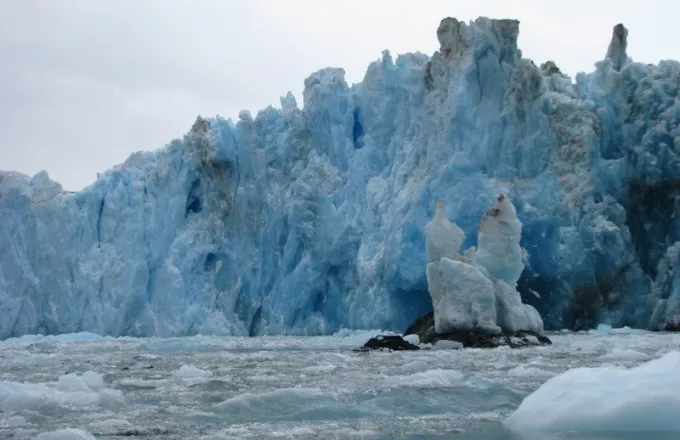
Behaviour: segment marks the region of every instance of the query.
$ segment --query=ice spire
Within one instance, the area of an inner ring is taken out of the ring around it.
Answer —
[[[489,209],[479,226],[478,247],[476,254],[476,262],[483,267],[495,278],[502,279],[514,288],[524,268],[520,244],[522,224],[519,220],[514,206],[504,194],[500,194],[495,205]]]
[[[426,249],[428,261],[435,261],[445,257],[451,259],[455,259],[458,255],[459,248],[465,240],[465,234],[456,224],[449,221],[446,215],[444,201],[440,199],[437,204],[436,214],[432,220],[428,222],[425,228],[426,236]]]
[[[628,31],[623,24],[617,24],[613,29],[612,38],[607,51],[606,59],[612,60],[614,70],[619,71],[625,65],[631,62],[631,61],[626,52]]]

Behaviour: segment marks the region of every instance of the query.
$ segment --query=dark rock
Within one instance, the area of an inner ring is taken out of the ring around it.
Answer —
[[[402,338],[401,336],[389,335],[379,335],[370,339],[362,347],[352,350],[358,352],[365,352],[373,350],[387,350],[391,351],[396,350],[396,351],[411,350],[419,350],[420,347],[410,343]]]
[[[509,346],[512,348],[517,348],[530,346],[551,345],[550,339],[545,336],[528,331],[510,332],[504,332],[500,334],[489,334],[471,331],[462,331],[440,334],[435,332],[434,313],[430,312],[416,320],[406,331],[403,335],[413,334],[418,335],[421,343],[435,343],[441,340],[448,340],[462,343],[465,348],[493,348],[501,346]]]
[[[414,334],[419,336],[421,343],[431,343],[437,341],[434,339],[437,335],[434,330],[434,312],[430,312],[418,318],[412,325],[408,327],[404,334],[405,335]]]
[[[676,322],[670,322],[665,324],[662,330],[662,331],[669,332],[680,332],[680,323]]]

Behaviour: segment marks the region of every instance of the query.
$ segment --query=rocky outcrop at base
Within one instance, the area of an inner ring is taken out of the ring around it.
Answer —
[[[367,341],[362,347],[352,350],[356,352],[365,352],[375,350],[402,351],[406,350],[409,351],[418,350],[421,348],[405,340],[400,336],[394,335],[379,335]]]
[[[446,333],[435,333],[434,313],[430,312],[416,320],[406,331],[403,335],[416,334],[420,339],[420,343],[436,343],[437,341],[446,340],[460,342],[466,348],[493,348],[501,346],[507,346],[514,348],[533,346],[549,345],[552,343],[548,337],[529,331],[522,331],[512,332],[504,331],[499,334],[488,334],[479,332],[465,331],[458,331]]]
[[[670,323],[666,323],[662,329],[662,331],[669,332],[680,332],[680,323],[674,322],[668,322]]]

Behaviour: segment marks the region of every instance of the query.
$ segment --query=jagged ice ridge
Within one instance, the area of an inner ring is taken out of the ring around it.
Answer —
[[[632,62],[626,53],[627,30],[617,25],[605,59],[597,63],[594,73],[577,75],[575,84],[550,61],[538,67],[517,49],[518,21],[481,18],[468,24],[447,17],[437,31],[441,48],[431,57],[418,53],[392,58],[388,51],[368,68],[363,83],[347,86],[342,69],[325,68],[306,79],[301,110],[290,93],[281,100],[282,109],[267,108],[254,117],[243,111],[236,123],[222,118],[198,119],[189,133],[160,151],[136,153],[79,193],[67,193],[43,171],[31,178],[12,172],[0,173],[0,339],[25,334],[88,331],[112,335],[183,335],[200,333],[241,335],[330,333],[343,327],[401,329],[433,307],[427,289],[424,226],[433,215],[437,198],[446,200],[446,213],[465,233],[464,249],[477,242],[477,223],[499,192],[511,196],[523,226],[521,242],[524,269],[516,286],[525,301],[539,310],[547,328],[587,328],[599,322],[654,329],[680,322],[680,234],[678,197],[680,193],[680,63],[665,60],[655,66]]]

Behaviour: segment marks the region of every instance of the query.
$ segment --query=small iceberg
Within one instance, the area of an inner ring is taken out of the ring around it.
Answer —
[[[505,426],[514,432],[531,433],[556,433],[568,431],[582,434],[628,434],[677,433],[680,439],[680,352],[672,352],[660,358],[630,369],[606,367],[573,369],[549,380],[523,401],[519,407],[505,422]]]

